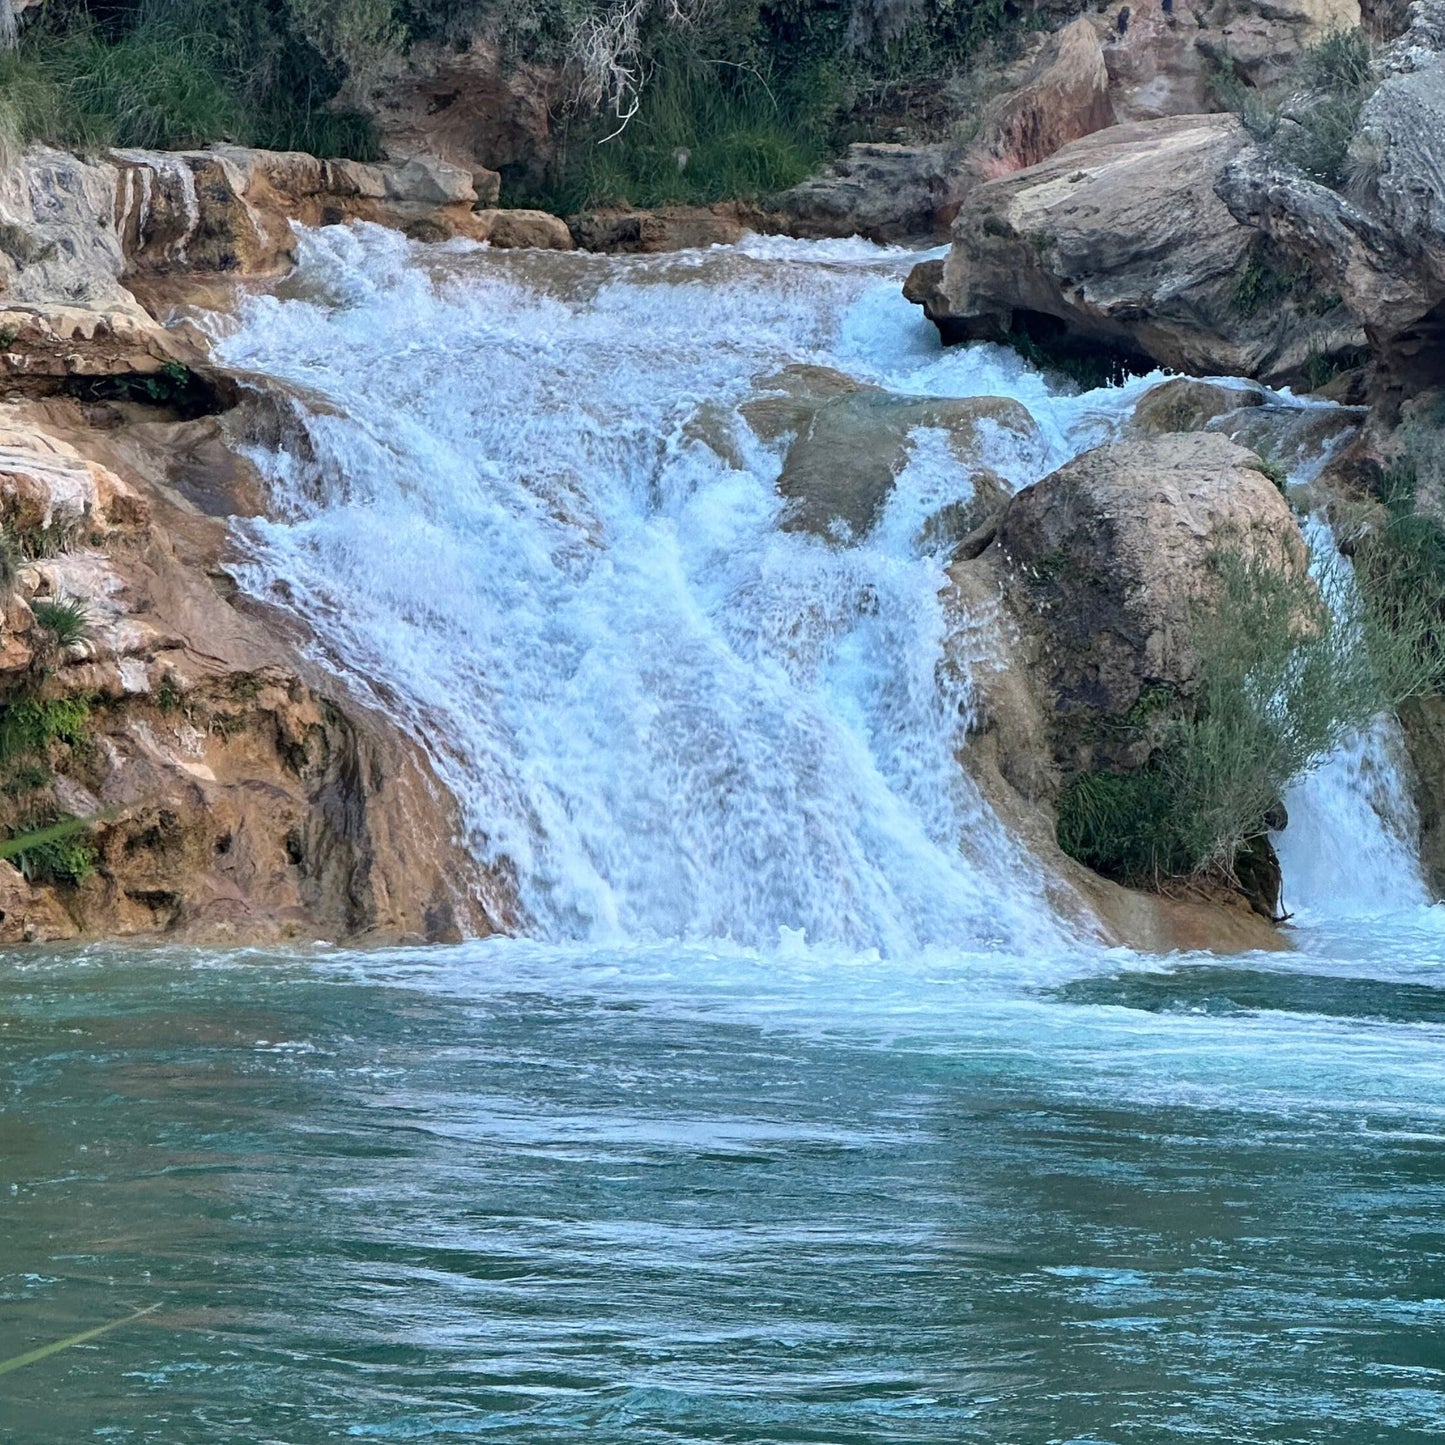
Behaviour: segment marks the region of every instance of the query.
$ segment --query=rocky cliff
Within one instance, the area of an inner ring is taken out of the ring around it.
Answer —
[[[265,491],[239,450],[276,409],[253,383],[210,367],[204,337],[176,314],[193,296],[220,303],[248,278],[277,275],[292,261],[292,221],[375,220],[431,236],[487,236],[494,225],[466,173],[433,160],[378,168],[227,148],[191,153],[115,152],[92,161],[37,148],[0,172],[0,595],[0,824],[13,833],[71,818],[98,820],[81,838],[39,846],[0,866],[0,941],[145,934],[214,941],[332,938],[443,940],[487,932],[509,920],[505,880],[484,877],[460,839],[455,809],[417,744],[306,661],[294,627],[243,601],[226,573],[236,544],[227,518],[264,509]],[[569,237],[554,218],[540,218],[532,241]],[[505,218],[522,235],[530,218]]]

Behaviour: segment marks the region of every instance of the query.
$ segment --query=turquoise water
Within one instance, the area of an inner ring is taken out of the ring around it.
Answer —
[[[1301,957],[1154,962],[1094,951],[1041,962],[991,954],[882,961],[802,951],[558,950],[512,942],[417,953],[277,957],[99,950],[0,961],[0,1359],[158,1302],[153,1316],[0,1378],[5,1441],[314,1442],[352,1439],[647,1442],[984,1442],[1152,1445],[1156,1442],[1430,1442],[1445,1435],[1445,930],[1424,913],[1311,940]]]

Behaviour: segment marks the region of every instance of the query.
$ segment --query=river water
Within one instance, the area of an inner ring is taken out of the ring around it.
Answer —
[[[1030,408],[1035,434],[992,439],[988,464],[1019,486],[1115,431],[1146,384],[1069,397],[991,347],[943,353],[897,287],[910,258],[866,246],[756,242],[705,254],[623,260],[414,247],[367,227],[309,235],[297,278],[251,306],[221,344],[229,359],[313,394],[284,449],[263,454],[278,518],[249,530],[244,585],[305,615],[330,663],[384,683],[377,696],[432,750],[480,857],[509,860],[527,936],[440,949],[268,953],[126,948],[11,952],[0,962],[0,1361],[155,1305],[145,1318],[0,1376],[0,1439],[26,1442],[441,1440],[987,1445],[1437,1441],[1445,1435],[1445,923],[1418,876],[1396,741],[1381,728],[1294,789],[1282,853],[1299,948],[1286,955],[1154,959],[1099,947],[1044,905],[1044,875],[951,762],[971,708],[967,677],[943,680],[942,559],[919,542],[921,523],[970,484],[936,436],[921,435],[879,523],[851,547],[779,529],[778,455],[744,429],[734,409],[784,363],[823,364],[900,394],[1013,396]]]

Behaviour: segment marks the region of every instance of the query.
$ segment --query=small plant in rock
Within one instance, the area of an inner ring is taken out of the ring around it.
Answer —
[[[56,644],[63,649],[83,640],[90,631],[90,619],[84,604],[77,599],[55,598],[32,602],[32,611],[37,624],[51,634]]]
[[[82,746],[88,738],[91,713],[90,701],[82,696],[43,700],[31,696],[17,699],[0,706],[0,766],[16,759],[47,754],[52,743],[60,742],[72,747]]]
[[[1288,470],[1284,465],[1273,459],[1260,455],[1251,465],[1254,469],[1269,479],[1282,494],[1287,494],[1288,486]]]
[[[49,523],[26,527],[11,534],[16,547],[23,558],[30,561],[54,558],[72,550],[81,536],[85,526],[85,519],[73,516],[55,515]]]
[[[1210,79],[1217,103],[1239,115],[1248,133],[1312,179],[1338,190],[1350,182],[1348,156],[1362,106],[1375,87],[1370,40],[1362,29],[1332,32],[1316,45],[1306,50],[1285,82],[1264,92],[1246,85],[1232,66],[1217,66]]]
[[[1232,299],[1233,309],[1242,317],[1251,317],[1289,298],[1296,298],[1309,293],[1312,285],[1312,270],[1307,262],[1294,266],[1262,250],[1256,250],[1241,276]]]

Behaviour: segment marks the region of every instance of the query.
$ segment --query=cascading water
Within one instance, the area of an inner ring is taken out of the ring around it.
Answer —
[[[1347,740],[1315,770],[1291,784],[1284,797],[1290,825],[1274,838],[1286,884],[1285,907],[1303,922],[1375,916],[1424,907],[1429,901],[1418,859],[1419,818],[1406,783],[1405,743],[1397,720],[1382,715],[1368,731]],[[1337,592],[1356,596],[1352,567],[1338,556],[1329,523],[1314,515],[1303,527],[1325,595],[1336,606],[1349,605]],[[1328,447],[1292,473],[1292,480],[1308,484],[1317,475],[1332,448]]]
[[[326,1445],[339,1439],[621,1445],[1000,1445],[1425,1445],[1445,1438],[1442,1053],[1445,1023],[1440,909],[1414,909],[1406,796],[1386,733],[1358,741],[1293,790],[1282,847],[1299,951],[1237,958],[1150,957],[1082,945],[1050,911],[1048,882],[955,765],[970,713],[969,661],[1005,644],[988,616],[944,617],[932,520],[975,484],[940,430],[922,426],[875,525],[850,547],[781,527],[780,456],[737,416],[763,376],[790,362],[829,366],[903,395],[1016,397],[1037,430],[982,427],[986,465],[1019,486],[1118,430],[1142,387],[1058,396],[1011,354],[980,347],[943,352],[898,289],[908,257],[865,246],[757,242],[705,254],[619,259],[418,247],[365,227],[303,236],[301,271],[277,298],[253,300],[221,350],[301,398],[285,444],[256,452],[273,486],[277,519],[248,524],[246,585],[310,622],[317,648],[416,734],[457,796],[481,856],[512,859],[531,934],[434,949],[223,951],[117,947],[0,954],[0,1436],[30,1445],[97,1439],[177,1445]],[[1248,424],[1314,429],[1323,414],[1283,398]]]
[[[1010,353],[987,347],[941,353],[931,329],[899,295],[899,275],[912,256],[851,242],[824,246],[775,241],[659,258],[495,254],[473,247],[420,248],[365,226],[304,235],[300,271],[280,296],[255,299],[221,347],[225,360],[308,389],[297,445],[260,453],[280,520],[254,523],[246,585],[301,612],[330,660],[402,719],[429,751],[460,802],[478,855],[515,873],[529,933],[548,939],[721,939],[766,946],[787,933],[895,954],[933,943],[1056,943],[1066,930],[1045,904],[1044,880],[955,763],[970,716],[969,679],[943,670],[942,560],[918,540],[925,519],[972,489],[941,435],[921,429],[882,516],[861,544],[843,548],[780,527],[779,449],[759,442],[735,410],[784,364],[824,365],[905,396],[1012,396],[1031,412],[1033,436],[993,429],[986,463],[1017,487],[1113,434],[1151,378],[1084,396],[1060,395]],[[1322,808],[1368,809],[1363,771],[1341,760],[1295,800],[1303,835]]]

